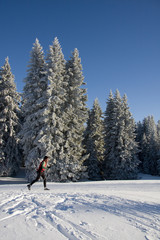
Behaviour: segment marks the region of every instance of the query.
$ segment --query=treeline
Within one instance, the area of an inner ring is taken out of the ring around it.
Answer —
[[[160,174],[160,121],[156,126],[153,117],[146,117],[142,123],[136,124],[129,109],[126,94],[122,98],[118,90],[114,94],[110,91],[104,115],[96,98],[91,111],[87,107],[87,94],[82,69],[81,60],[77,49],[74,50],[69,60],[65,60],[61,47],[57,38],[55,38],[53,43],[49,48],[48,56],[45,58],[43,49],[37,38],[32,49],[23,91],[21,95],[17,92],[12,72],[7,58],[4,65],[0,70],[0,176],[10,176],[16,173],[21,165],[25,166],[27,179],[31,180],[34,176],[39,163],[46,154],[51,158],[50,163],[51,167],[48,171],[48,179],[52,181],[77,181],[83,179],[90,179],[94,180],[107,179],[136,179],[138,171],[155,175]]]

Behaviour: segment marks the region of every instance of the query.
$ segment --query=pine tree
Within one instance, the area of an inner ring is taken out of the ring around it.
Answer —
[[[119,163],[118,156],[119,158],[118,141],[118,137],[119,127],[118,122],[121,115],[121,100],[118,90],[116,93],[116,99],[114,99],[112,92],[111,90],[110,93],[109,98],[107,102],[107,106],[105,114],[105,153],[104,170],[104,174],[105,178],[114,178],[116,179],[118,177],[116,172],[118,167],[119,167]]]
[[[123,98],[122,97],[122,102],[123,116],[122,116],[124,123],[124,127],[123,132],[124,130],[123,139],[123,148],[121,158],[125,160],[123,162],[126,173],[123,174],[126,175],[128,174],[128,178],[136,178],[137,176],[137,172],[140,162],[138,158],[138,154],[139,150],[138,149],[138,145],[136,141],[136,125],[128,106],[127,100],[127,96],[125,94]]]
[[[19,121],[20,111],[19,106],[20,100],[20,96],[17,92],[13,74],[12,74],[8,58],[6,58],[5,63],[1,70],[0,71],[0,175],[3,176],[9,176],[16,173],[18,170],[20,162],[19,147],[18,148],[19,142],[19,140],[17,136],[18,132],[20,129],[20,119]]]
[[[157,124],[157,134],[158,142],[157,140],[158,144],[158,148],[160,149],[160,119]]]
[[[23,91],[23,103],[22,108],[24,121],[23,122],[23,126],[20,134],[21,136],[21,141],[23,146],[23,150],[24,158],[26,169],[26,175],[29,181],[34,177],[36,168],[37,168],[41,160],[45,153],[42,151],[40,143],[37,140],[37,136],[38,138],[40,132],[43,132],[44,124],[44,109],[46,105],[46,91],[48,83],[46,76],[46,72],[45,68],[46,68],[44,57],[44,53],[42,48],[37,38],[32,48],[30,60],[28,67],[28,73],[25,79],[25,85]]]
[[[128,107],[126,95],[121,99],[119,91],[117,90],[114,98],[112,92],[110,94],[105,114],[105,159],[104,164],[105,170],[105,174],[106,178],[113,179],[129,179],[136,178],[137,171],[137,167],[139,162],[137,158],[137,145],[135,141],[135,124]]]
[[[98,99],[95,99],[93,106],[89,114],[89,118],[87,122],[86,137],[86,143],[87,153],[90,153],[88,161],[87,159],[88,172],[89,178],[93,180],[101,179],[102,177],[102,165],[104,158],[104,137],[103,139],[104,133],[104,123],[102,117],[102,111],[99,104]]]
[[[157,124],[157,139],[158,137],[157,142],[157,172],[159,176],[160,174],[160,119]]]
[[[150,149],[148,140],[145,133],[143,133],[141,144],[141,156],[142,168],[142,172],[147,173],[149,174],[150,172],[150,166],[149,161]]]
[[[143,171],[143,160],[142,151],[143,135],[143,124],[139,121],[136,125],[136,141],[138,145],[139,152],[138,153],[138,158],[140,161],[139,167],[139,171]]]
[[[66,126],[67,128],[65,132],[65,153],[67,165],[66,164],[67,168],[65,168],[65,173],[62,174],[66,176],[66,178],[75,181],[85,177],[85,173],[86,169],[83,165],[88,156],[85,153],[84,145],[83,145],[85,125],[88,115],[88,110],[86,106],[87,97],[85,88],[82,87],[85,85],[83,76],[82,71],[81,59],[79,57],[79,53],[77,49],[75,49],[70,60],[66,63],[67,76],[66,78],[68,83],[67,92],[67,98],[66,111],[67,115]]]
[[[65,164],[64,144],[65,141],[64,134],[66,126],[66,115],[65,111],[66,101],[66,93],[67,83],[65,79],[65,60],[62,51],[61,47],[57,38],[55,38],[53,43],[50,47],[49,52],[47,59],[47,78],[49,83],[47,91],[47,103],[46,108],[44,113],[45,117],[45,125],[43,131],[39,135],[38,141],[41,142],[41,148],[46,154],[50,156],[50,161],[51,167],[48,173],[48,178],[52,181],[63,181],[62,172],[65,168]]]
[[[156,175],[157,173],[157,161],[158,155],[157,157],[158,151],[158,142],[157,131],[157,127],[154,120],[153,116],[147,116],[143,121],[143,137],[142,146],[142,150],[143,166],[143,171],[146,173]]]

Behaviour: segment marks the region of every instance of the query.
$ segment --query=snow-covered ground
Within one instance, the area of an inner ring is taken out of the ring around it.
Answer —
[[[139,240],[155,240],[160,239],[160,178],[155,178],[145,175],[141,175],[142,179],[134,181],[110,181],[90,182],[68,183],[48,183],[49,191],[44,191],[42,182],[35,183],[32,187],[31,191],[28,191],[24,179],[6,178],[0,178],[0,239],[7,240],[30,240],[34,239],[41,240],[78,240],[80,239],[87,240],[91,239],[96,240]]]

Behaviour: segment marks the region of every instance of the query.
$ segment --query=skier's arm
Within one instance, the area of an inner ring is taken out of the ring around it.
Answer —
[[[51,168],[51,164],[50,164],[46,166],[48,167],[46,168]]]

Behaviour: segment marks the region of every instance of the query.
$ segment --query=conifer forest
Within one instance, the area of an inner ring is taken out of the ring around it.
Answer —
[[[12,73],[8,58],[5,59],[5,63],[0,69],[0,176],[11,176],[15,175],[21,166],[25,166],[26,177],[28,181],[32,180],[35,176],[39,164],[45,155],[50,156],[50,167],[47,171],[47,178],[51,181],[60,182],[86,180],[131,179],[136,179],[139,172],[155,175],[160,175],[160,120],[156,124],[153,116],[145,117],[143,121],[136,123],[130,111],[127,100],[127,95],[121,96],[119,91],[111,92],[106,98],[106,109],[103,114],[97,98],[95,100],[91,109],[87,108],[87,93],[86,84],[84,80],[81,61],[78,49],[74,49],[69,60],[65,60],[59,41],[56,37],[50,47],[46,57],[38,39],[34,42],[30,55],[30,59],[26,71],[26,76],[22,93],[18,93],[16,88],[15,79]]]

